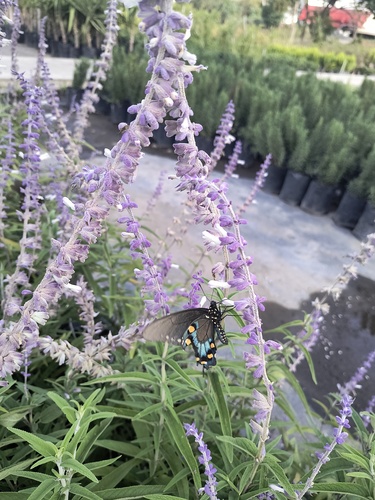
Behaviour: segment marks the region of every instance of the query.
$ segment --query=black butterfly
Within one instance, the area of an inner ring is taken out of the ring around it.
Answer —
[[[156,320],[146,326],[143,332],[143,336],[146,340],[168,342],[179,344],[185,349],[186,346],[192,345],[195,355],[197,363],[206,368],[216,365],[216,354],[217,348],[215,342],[216,335],[223,344],[228,343],[224,329],[221,325],[222,317],[222,313],[215,301],[211,301],[209,308],[196,308],[177,312]]]

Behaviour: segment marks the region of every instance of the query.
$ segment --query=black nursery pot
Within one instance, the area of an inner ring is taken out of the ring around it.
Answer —
[[[345,192],[345,193],[336,212],[333,215],[332,219],[336,225],[350,229],[354,228],[363,212],[366,205],[366,200],[353,195],[349,192]]]
[[[172,146],[175,141],[175,137],[167,137],[163,125],[160,125],[159,128],[153,131],[153,138],[158,148],[165,149],[172,149]]]
[[[110,119],[112,123],[117,125],[121,122],[126,122],[128,114],[127,113],[127,106],[123,103],[111,103],[110,106]]]
[[[266,192],[272,194],[279,194],[281,190],[287,173],[287,169],[274,166],[273,164],[268,167],[267,175],[262,189]]]
[[[301,208],[307,212],[316,215],[323,215],[330,212],[336,208],[342,195],[342,189],[335,185],[326,185],[319,182],[320,181],[312,180],[301,203]]]
[[[307,190],[311,180],[309,176],[298,172],[294,172],[289,170],[287,173],[279,195],[282,200],[286,203],[293,206],[298,206],[301,202]]]
[[[208,154],[210,155],[212,152],[214,147],[213,144],[213,139],[199,135],[199,136],[196,137],[196,144],[199,150],[203,150],[204,151]]]
[[[375,232],[375,206],[367,202],[363,212],[356,225],[353,230],[354,236],[361,240],[364,240],[368,234]]]

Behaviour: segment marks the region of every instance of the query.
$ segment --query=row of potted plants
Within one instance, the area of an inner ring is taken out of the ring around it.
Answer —
[[[256,158],[263,158],[270,152],[273,157],[273,165],[268,178],[269,184],[278,171],[281,180],[275,192],[279,192],[286,176],[281,197],[291,204],[300,205],[314,213],[325,213],[337,208],[340,197],[345,190],[354,197],[366,201],[375,189],[375,152],[374,148],[375,130],[375,83],[365,80],[361,88],[356,90],[342,84],[318,80],[313,73],[297,76],[294,69],[279,66],[269,67],[253,60],[241,61],[228,54],[223,54],[219,64],[214,54],[209,61],[210,72],[201,72],[195,76],[195,85],[188,88],[189,100],[194,111],[194,121],[206,124],[199,139],[199,147],[210,152],[214,135],[222,113],[229,99],[233,99],[237,107],[235,128],[236,136],[244,142],[244,151],[251,152],[245,159],[248,165]],[[110,104],[113,123],[131,120],[126,111],[129,105],[140,101],[143,97],[147,76],[144,71],[148,61],[136,50],[131,53],[124,47],[118,45],[114,53],[113,64],[102,92],[102,98]],[[307,208],[307,201],[301,202],[312,179],[325,187],[326,193],[326,208]],[[160,147],[171,147],[172,139],[166,138],[162,127],[155,136]],[[292,189],[287,189],[288,183],[292,183]],[[354,222],[342,224],[351,227]],[[222,71],[224,62],[226,70]]]
[[[55,57],[70,57],[77,58],[81,56],[91,58],[96,58],[100,52],[105,30],[104,22],[107,0],[20,0],[21,16],[23,21],[20,42],[36,48],[39,40],[38,29],[40,18],[47,16],[46,31],[48,46],[48,51]],[[128,9],[120,2],[118,6],[118,20],[120,27],[119,39],[131,46],[134,44],[134,37],[137,30],[136,8]]]

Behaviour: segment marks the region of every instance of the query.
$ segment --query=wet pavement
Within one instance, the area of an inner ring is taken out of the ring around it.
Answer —
[[[287,205],[276,196],[260,192],[256,203],[249,208],[245,216],[249,223],[242,227],[242,233],[248,243],[246,252],[253,257],[252,271],[258,278],[257,294],[267,297],[266,309],[262,316],[265,331],[286,322],[303,318],[303,311],[311,312],[311,302],[330,284],[341,271],[343,264],[350,262],[347,256],[359,251],[360,243],[350,231],[336,226],[329,216],[314,216],[306,213],[298,208]],[[345,384],[363,362],[370,351],[375,350],[375,259],[359,269],[360,276],[350,284],[337,304],[331,306],[331,312],[322,326],[322,337],[312,353],[319,386],[312,381],[306,362],[302,362],[297,371],[297,376],[310,400],[317,399],[324,402],[327,394],[332,391],[336,391],[338,383]],[[179,231],[179,226],[173,223],[173,217],[184,219],[184,194],[175,192],[176,180],[168,180],[167,175],[173,175],[175,162],[172,152],[159,151],[155,146],[142,159],[136,182],[129,186],[129,195],[139,206],[138,215],[143,213],[156,187],[161,171],[166,171],[163,193],[144,223],[160,236],[154,239],[156,247],[170,241],[166,236],[168,228]],[[200,254],[198,247],[202,245],[201,232],[206,228],[189,224],[187,233],[182,235],[181,245],[172,247],[173,262],[186,268],[189,274],[192,270],[187,259],[196,260]],[[111,123],[108,117],[93,116],[86,137],[99,151],[112,146],[119,137],[116,126]],[[238,171],[239,178],[230,180],[228,195],[235,207],[242,204],[252,187],[256,168],[242,169]],[[375,371],[372,367],[356,399],[356,409],[364,409],[373,392]],[[202,265],[205,277],[211,278],[211,264],[207,258]],[[185,278],[181,271],[173,270],[170,280],[182,282]],[[222,173],[222,164],[214,176],[220,177]],[[216,261],[220,256],[210,256]]]

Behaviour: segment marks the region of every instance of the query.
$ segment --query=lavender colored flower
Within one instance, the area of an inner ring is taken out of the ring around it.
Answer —
[[[118,204],[118,209],[121,211],[127,210],[128,215],[119,218],[118,222],[126,225],[126,235],[134,235],[130,245],[131,254],[134,259],[138,258],[142,259],[143,269],[136,269],[135,274],[137,279],[142,279],[144,283],[142,290],[142,295],[151,295],[153,300],[146,300],[145,303],[147,312],[151,315],[154,316],[162,310],[165,314],[169,314],[169,308],[167,304],[168,297],[163,288],[163,281],[164,277],[151,258],[147,249],[152,245],[140,230],[140,225],[134,218],[133,210],[136,206],[135,202],[131,202],[130,197],[126,195],[123,202]]]
[[[222,117],[214,140],[214,149],[211,154],[211,161],[209,169],[212,171],[223,154],[226,144],[230,144],[235,138],[229,134],[234,124],[235,107],[232,99],[228,104]]]
[[[270,167],[272,159],[272,154],[267,155],[265,160],[258,171],[256,175],[254,184],[248,196],[242,205],[237,209],[237,213],[240,214],[244,212],[248,206],[255,202],[255,198],[257,193],[263,186],[266,178],[268,174],[268,168]]]
[[[143,215],[143,217],[145,217],[149,215],[151,211],[155,206],[158,199],[161,195],[162,193],[166,175],[167,172],[165,170],[161,170],[159,178],[158,183],[153,194],[152,195],[148,203],[145,211]]]
[[[102,82],[105,81],[110,64],[113,48],[117,40],[117,35],[119,28],[117,21],[118,10],[117,9],[117,0],[107,0],[106,16],[104,23],[106,28],[105,31],[105,37],[102,46],[102,51],[99,60],[95,63],[93,73],[85,91],[80,105],[77,112],[74,128],[74,136],[77,143],[81,142],[83,138],[84,132],[88,124],[88,115],[95,111],[94,105],[98,100],[97,92],[102,88]]]
[[[365,426],[368,426],[369,423],[371,418],[369,414],[374,413],[375,405],[375,394],[369,401],[366,408],[366,413],[370,413],[362,416]]]
[[[217,482],[215,477],[216,469],[211,462],[212,459],[210,451],[207,446],[203,440],[203,433],[199,433],[196,427],[195,423],[191,424],[184,423],[184,425],[186,436],[192,436],[195,438],[195,442],[199,444],[198,449],[201,455],[198,459],[200,464],[202,464],[205,468],[205,474],[208,478],[204,487],[198,492],[207,494],[211,500],[219,500],[217,496]]]
[[[296,492],[296,499],[301,500],[309,489],[313,486],[315,478],[323,465],[329,461],[329,457],[336,446],[344,443],[348,436],[348,434],[343,430],[344,428],[349,429],[350,427],[348,418],[352,416],[352,410],[353,398],[346,394],[342,397],[341,404],[340,416],[335,417],[339,427],[334,429],[334,439],[329,443],[324,446],[325,451],[316,453],[318,460],[305,484],[305,486],[302,491]]]
[[[232,154],[230,155],[229,160],[226,164],[224,168],[225,173],[223,177],[221,178],[221,182],[225,182],[228,179],[232,177],[234,173],[237,166],[240,162],[239,158],[241,154],[242,150],[242,144],[240,140],[237,140],[234,147]],[[237,212],[239,214],[241,213],[238,209]]]
[[[42,193],[39,181],[40,163],[40,149],[38,144],[41,112],[41,102],[42,92],[40,88],[36,87],[22,75],[18,76],[25,100],[27,117],[21,124],[23,128],[24,141],[20,146],[22,153],[22,160],[20,168],[23,178],[21,190],[23,196],[22,211],[19,211],[19,216],[23,223],[23,235],[20,241],[20,252],[17,259],[16,268],[12,274],[7,276],[6,280],[7,284],[5,288],[3,307],[5,317],[9,318],[20,311],[21,299],[16,294],[18,286],[27,286],[28,284],[25,273],[31,272],[33,264],[41,245],[40,219],[44,209]]]
[[[371,368],[375,360],[375,350],[370,352],[363,364],[359,367],[357,369],[355,373],[352,377],[344,386],[338,385],[339,391],[342,396],[346,394],[355,394],[357,389],[362,387],[360,385],[364,378]]]

